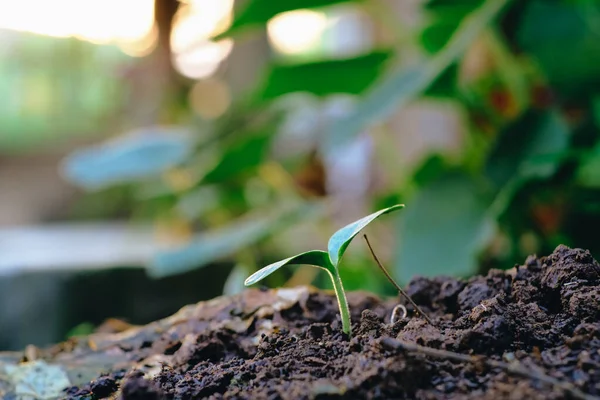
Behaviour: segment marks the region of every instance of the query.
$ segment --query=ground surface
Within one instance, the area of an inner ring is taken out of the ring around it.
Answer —
[[[63,391],[65,398],[182,399],[363,399],[445,399],[449,398],[522,399],[562,399],[584,394],[600,396],[600,266],[587,251],[570,249],[560,246],[549,258],[530,257],[524,265],[505,272],[497,271],[465,281],[448,278],[416,279],[408,285],[408,292],[433,320],[436,326],[431,326],[408,306],[409,316],[389,325],[390,313],[399,300],[381,301],[367,294],[354,293],[349,296],[354,322],[353,335],[350,339],[341,334],[336,302],[332,295],[304,288],[270,291],[252,290],[233,298],[223,298],[189,307],[167,320],[116,335],[98,336],[62,347],[39,357],[63,364],[74,382],[88,379],[74,373],[85,364],[90,376],[101,370],[96,360],[101,354],[109,374]],[[467,363],[429,356],[420,351],[404,351],[402,342],[477,356]],[[486,360],[500,361],[561,382],[559,386],[515,374],[504,368],[486,366]]]

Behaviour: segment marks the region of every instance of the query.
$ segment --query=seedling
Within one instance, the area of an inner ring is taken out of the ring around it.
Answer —
[[[265,267],[253,274],[245,280],[245,285],[248,286],[256,283],[263,279],[285,265],[308,264],[326,270],[331,278],[339,306],[342,323],[342,328],[343,332],[349,335],[351,334],[351,326],[350,313],[346,297],[339,272],[339,264],[345,251],[354,237],[365,227],[380,216],[402,208],[405,206],[401,204],[383,209],[350,224],[340,229],[331,236],[328,243],[328,251],[316,250],[311,250],[269,265]]]

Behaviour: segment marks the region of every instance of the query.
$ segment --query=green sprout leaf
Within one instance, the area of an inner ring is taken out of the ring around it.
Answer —
[[[305,264],[321,268],[326,270],[332,281],[339,307],[342,324],[342,331],[348,335],[351,335],[351,328],[350,311],[343,287],[341,279],[336,266],[333,265],[327,252],[320,250],[311,250],[269,265],[258,271],[245,280],[245,285],[248,286],[258,282],[285,265],[296,264]]]
[[[330,239],[328,245],[328,252],[317,250],[305,252],[269,265],[265,267],[248,277],[244,283],[247,286],[251,285],[258,282],[285,265],[296,264],[303,264],[315,266],[326,270],[331,279],[338,303],[342,324],[342,331],[348,335],[351,335],[351,328],[350,311],[341,279],[338,268],[338,264],[344,252],[352,240],[361,230],[378,217],[404,207],[404,205],[399,204],[379,211],[348,225],[334,233]]]
[[[328,243],[328,252],[332,263],[336,268],[345,251],[354,237],[365,227],[380,216],[394,211],[403,208],[404,204],[399,204],[378,211],[340,229],[331,236]]]
[[[312,250],[294,256],[269,265],[261,269],[246,279],[244,283],[247,286],[257,283],[280,268],[286,265],[302,264],[316,266],[328,270],[334,269],[333,264],[332,266],[328,255],[325,251],[319,250]]]

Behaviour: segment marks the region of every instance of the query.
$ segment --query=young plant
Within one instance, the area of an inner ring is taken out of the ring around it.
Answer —
[[[346,297],[339,272],[339,263],[345,251],[354,237],[366,226],[380,216],[404,207],[404,205],[399,204],[378,211],[346,226],[334,233],[329,239],[327,252],[320,250],[311,250],[269,265],[265,267],[253,274],[245,280],[245,285],[248,286],[256,283],[263,279],[285,265],[302,264],[311,265],[323,269],[328,272],[333,284],[334,289],[338,302],[342,323],[342,331],[350,336],[351,328],[350,313]]]

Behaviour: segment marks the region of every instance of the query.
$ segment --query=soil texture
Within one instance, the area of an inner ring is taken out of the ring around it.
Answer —
[[[334,294],[304,287],[266,291],[249,290],[238,296],[217,299],[186,308],[171,318],[143,327],[111,335],[93,336],[39,355],[49,362],[61,362],[73,371],[101,354],[109,358],[109,365],[91,380],[66,389],[63,393],[67,399],[328,399],[536,399],[593,398],[600,395],[600,266],[587,251],[559,246],[549,257],[529,257],[524,264],[507,271],[492,270],[486,275],[464,280],[442,277],[432,279],[418,278],[410,282],[406,291],[434,322],[431,326],[402,298],[382,300],[365,293],[349,293],[353,324],[353,337],[343,335]],[[407,316],[390,324],[392,309],[402,303],[408,310]]]

